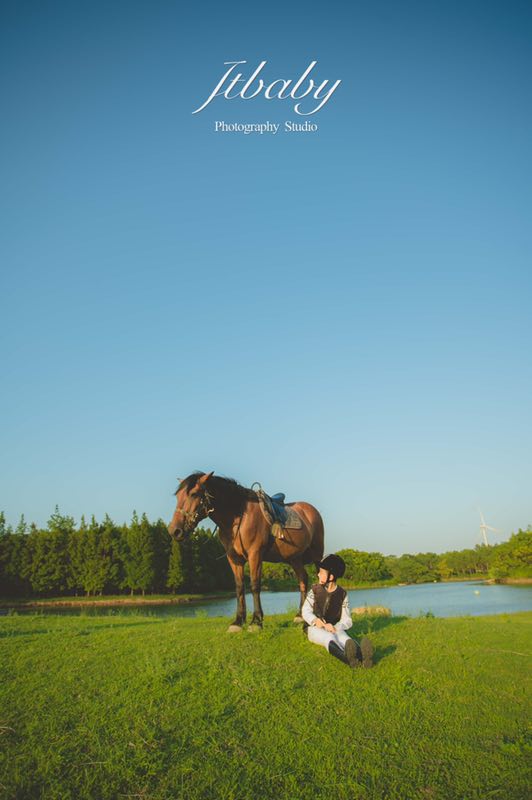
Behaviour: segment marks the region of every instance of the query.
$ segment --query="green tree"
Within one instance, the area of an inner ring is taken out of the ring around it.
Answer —
[[[480,544],[475,546],[476,560],[476,564],[475,564],[477,573],[488,574],[492,558],[493,558],[494,547],[491,545]]]
[[[400,583],[420,583],[432,579],[425,564],[415,556],[410,554],[404,554],[394,560],[391,566],[393,577]]]
[[[384,557],[381,553],[375,552],[367,552],[350,549],[343,549],[337,553],[344,561],[346,565],[345,579],[357,583],[361,583],[376,582],[389,579],[391,575]]]
[[[9,557],[9,538],[12,532],[10,527],[7,524],[4,511],[0,512],[0,579],[4,584],[5,566]]]
[[[103,539],[101,527],[96,521],[93,515],[90,524],[86,532],[85,555],[84,588],[88,594],[102,594],[103,589],[107,581],[111,558],[111,554],[107,552],[103,544]]]
[[[32,525],[31,531],[28,537],[28,545],[24,561],[24,577],[28,578],[34,591],[40,593],[63,593],[68,587],[68,540],[74,529],[75,524],[72,517],[61,515],[57,506],[48,521],[47,529],[42,531],[38,530]]]
[[[7,523],[5,515],[5,512],[1,511],[0,514],[0,537],[8,534],[12,532],[11,527]]]
[[[440,575],[439,566],[440,558],[437,554],[430,552],[425,553],[420,553],[415,556],[416,560],[422,564],[425,570],[423,581],[428,582],[440,581]]]
[[[144,593],[153,587],[155,575],[155,554],[153,538],[149,523],[144,513],[140,521],[134,510],[131,524],[125,529],[124,544],[124,573],[123,586],[130,589],[132,595],[137,589]]]
[[[151,523],[150,527],[152,534],[154,553],[154,587],[157,592],[164,592],[168,588],[169,564],[173,541],[168,532],[167,525],[162,519],[158,519],[156,523]]]
[[[232,573],[228,564],[225,551],[218,538],[210,530],[200,527],[195,530],[191,536],[184,540],[181,544],[182,567],[184,576],[184,587],[186,591],[206,592],[233,586],[233,580]]]
[[[496,546],[491,565],[490,574],[496,580],[512,577],[517,578],[532,578],[532,529],[530,525],[526,531],[519,529],[519,532],[513,534],[508,541]]]
[[[119,544],[120,534],[116,526],[107,513],[99,529],[98,550],[102,565],[101,568],[99,593],[106,591],[112,592],[118,589],[120,582],[120,567]]]
[[[87,526],[84,516],[82,516],[79,529],[72,532],[69,538],[67,550],[68,563],[67,582],[68,589],[74,590],[75,594],[84,589],[85,555],[85,541]]]
[[[274,563],[264,562],[262,569],[262,582],[265,587],[274,588],[277,586],[280,588],[284,588],[288,587],[293,588],[297,588],[297,579],[291,567],[285,563]],[[310,584],[314,583],[314,572],[307,567],[307,572],[312,572],[310,579]]]
[[[172,592],[177,592],[183,588],[185,580],[182,564],[181,551],[179,542],[173,540],[171,544],[171,551],[166,585]]]
[[[26,538],[20,531],[20,522],[14,533],[6,521],[5,515],[1,511],[0,516],[0,583],[2,594],[9,596],[27,594],[30,589],[29,583],[22,578],[22,568]]]
[[[449,579],[452,575],[452,570],[449,565],[448,560],[446,556],[442,556],[439,560],[438,567],[438,571],[441,579],[445,581]]]
[[[90,525],[87,526],[83,517],[79,530],[74,532],[70,537],[69,556],[69,579],[71,587],[83,589],[88,597],[93,594],[102,594],[105,586],[112,583],[118,572],[118,565],[114,556],[113,539],[114,527],[112,522],[107,516],[103,525],[98,524],[93,515]]]
[[[24,535],[26,534],[28,530],[28,526],[25,520],[25,516],[22,513],[19,521],[15,530],[15,534]]]

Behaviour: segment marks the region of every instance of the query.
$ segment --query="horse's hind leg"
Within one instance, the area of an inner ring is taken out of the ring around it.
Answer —
[[[308,590],[308,576],[306,570],[302,561],[294,560],[290,561],[290,565],[294,571],[298,580],[300,589],[300,604],[298,613],[294,619],[294,623],[299,623],[303,622],[302,613],[302,609]]]

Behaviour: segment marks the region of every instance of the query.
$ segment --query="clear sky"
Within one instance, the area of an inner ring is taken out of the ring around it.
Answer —
[[[315,504],[325,517],[327,551],[348,547],[394,553],[469,547],[479,541],[478,505],[501,539],[532,522],[531,325],[532,274],[531,157],[532,6],[527,2],[291,2],[248,3],[92,2],[2,2],[0,23],[1,137],[0,219],[1,299],[1,507],[14,525],[21,514],[43,525],[57,503],[63,513],[129,520],[132,509],[169,520],[177,477],[207,469]],[[192,115],[232,60],[246,60],[250,70],[266,59],[265,77],[295,79],[315,59],[317,77],[343,81],[329,103],[309,120],[320,125],[317,133],[214,134],[214,122],[301,122],[289,101],[215,99],[202,113]]]

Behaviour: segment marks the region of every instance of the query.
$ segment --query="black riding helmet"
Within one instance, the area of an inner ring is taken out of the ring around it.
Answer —
[[[328,583],[330,580],[330,574],[332,573],[336,579],[341,578],[345,572],[345,563],[342,558],[335,554],[328,555],[317,565],[318,569],[323,568],[329,572]]]

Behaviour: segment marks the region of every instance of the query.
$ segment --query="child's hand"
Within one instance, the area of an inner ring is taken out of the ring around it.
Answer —
[[[325,623],[323,626],[325,630],[331,633],[335,633],[336,631],[335,626],[330,623]]]

